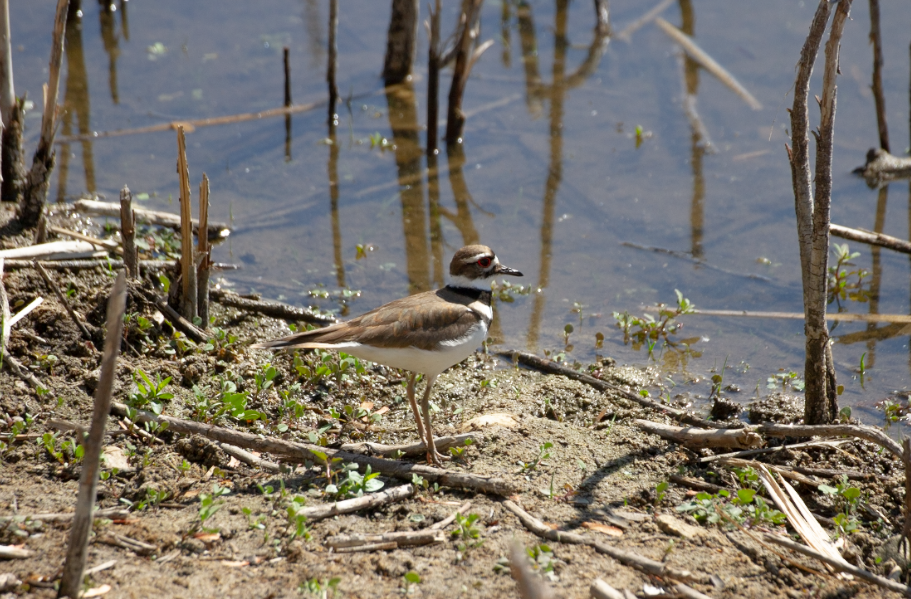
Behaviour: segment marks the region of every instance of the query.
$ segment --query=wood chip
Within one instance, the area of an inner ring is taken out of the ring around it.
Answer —
[[[617,527],[597,522],[591,522],[587,521],[582,523],[582,527],[591,530],[605,534],[610,536],[619,537],[623,535],[623,531]]]

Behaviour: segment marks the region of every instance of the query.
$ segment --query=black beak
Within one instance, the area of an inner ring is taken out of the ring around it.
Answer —
[[[495,274],[502,275],[523,276],[523,273],[517,270],[498,264],[495,270]]]

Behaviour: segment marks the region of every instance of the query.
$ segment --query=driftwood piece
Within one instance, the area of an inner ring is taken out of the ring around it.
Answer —
[[[128,187],[124,186],[120,193],[120,203],[121,235],[123,242],[123,262],[128,274],[132,278],[140,278],[138,252],[135,243],[135,234],[136,216],[132,206],[132,195]]]
[[[871,426],[839,424],[829,425],[793,425],[773,424],[769,423],[761,425],[755,429],[759,433],[775,437],[856,437],[884,447],[900,460],[902,459],[902,447],[880,429]]]
[[[393,503],[411,497],[414,493],[414,488],[410,483],[381,492],[366,494],[360,497],[355,498],[329,504],[304,508],[297,512],[306,516],[309,522],[320,520],[342,514],[371,509],[384,504]]]
[[[106,256],[108,251],[99,251],[93,244],[83,241],[56,241],[42,244],[4,250],[0,250],[0,257],[7,259],[32,259],[51,260],[84,258]]]
[[[854,170],[854,172],[863,176],[869,187],[874,188],[893,180],[911,178],[911,158],[894,156],[888,151],[881,148],[875,149],[871,148],[867,153],[865,165]]]
[[[106,334],[100,377],[95,397],[92,422],[89,434],[83,444],[85,449],[74,520],[71,528],[65,563],[57,597],[78,597],[82,589],[82,579],[86,561],[89,536],[94,518],[92,514],[95,500],[100,458],[103,450],[104,431],[110,409],[117,357],[120,349],[126,300],[126,273],[121,272],[115,282],[107,305]]]
[[[506,496],[514,492],[514,486],[499,478],[445,470],[433,467],[371,457],[314,445],[284,440],[166,416],[157,416],[149,412],[138,411],[136,422],[167,422],[169,431],[186,434],[198,434],[210,439],[232,444],[241,447],[282,455],[284,460],[292,463],[323,462],[323,456],[329,459],[339,458],[343,461],[371,467],[372,471],[411,481],[415,473],[429,482],[436,482],[442,486],[470,489]],[[124,404],[114,403],[111,408],[114,413],[123,416],[128,412]]]
[[[510,568],[511,574],[517,585],[519,596],[523,599],[555,599],[556,596],[552,588],[532,571],[525,549],[518,540],[513,540],[510,546]]]
[[[723,448],[746,449],[758,447],[762,442],[761,436],[746,428],[738,429],[725,429],[709,430],[690,427],[677,427],[644,420],[637,419],[632,422],[640,428],[663,438],[691,448]]]
[[[598,552],[609,556],[623,564],[650,575],[677,580],[683,580],[706,584],[710,582],[708,575],[694,574],[688,571],[683,571],[634,553],[616,548],[581,534],[554,530],[529,514],[515,503],[509,500],[503,500],[502,505],[519,518],[520,522],[531,532],[542,538],[552,541],[591,546]]]
[[[862,229],[850,228],[835,224],[830,224],[830,233],[835,236],[872,245],[883,247],[902,253],[911,254],[911,244],[907,241],[891,236],[882,233],[869,231]]]
[[[35,555],[35,552],[30,550],[18,547],[5,545],[0,545],[0,559],[26,559]]]
[[[290,306],[276,302],[248,299],[222,289],[211,289],[210,298],[225,306],[232,307],[261,314],[275,318],[288,320],[308,322],[313,324],[328,325],[336,323],[336,319],[330,316],[319,315],[307,309]]]
[[[367,545],[386,544],[396,544],[392,547],[383,547],[390,548],[425,545],[444,541],[444,536],[442,531],[426,529],[425,530],[413,531],[392,532],[376,534],[362,534],[338,535],[327,538],[324,544],[333,549],[343,549]]]
[[[625,589],[622,591],[616,589],[600,579],[595,579],[590,586],[590,596],[594,599],[635,599],[635,595]]]
[[[530,353],[517,350],[508,350],[497,354],[497,355],[531,368],[550,374],[562,375],[593,387],[603,392],[610,391],[618,394],[627,399],[645,407],[664,413],[681,422],[711,429],[718,429],[724,426],[699,418],[681,410],[667,406],[659,402],[631,392],[618,386],[600,379],[584,374],[545,358],[541,358]]]
[[[137,222],[164,226],[180,231],[180,216],[172,213],[148,210],[134,207],[134,212]],[[102,216],[120,219],[120,204],[90,200],[77,200],[74,205],[75,210],[81,213],[97,216]],[[213,240],[225,238],[230,235],[231,229],[227,223],[209,222],[207,226],[208,237]],[[197,219],[192,219],[194,233],[198,233],[199,223]]]
[[[22,197],[17,209],[17,219],[24,228],[32,228],[38,224],[42,216],[47,197],[51,174],[55,165],[56,153],[53,146],[57,128],[57,119],[59,108],[57,104],[59,84],[69,0],[58,0],[56,9],[51,52],[49,61],[48,82],[45,93],[39,142],[34,155],[32,166],[25,179],[22,189]]]
[[[422,442],[400,445],[388,445],[372,442],[364,442],[343,444],[340,449],[348,452],[367,455],[375,455],[394,458],[399,457],[410,457],[424,455],[426,451],[426,445]],[[462,446],[469,439],[476,443],[479,438],[478,433],[468,433],[455,436],[449,436],[434,438],[434,444],[438,450],[445,451],[452,447]]]
[[[911,587],[889,579],[881,577],[865,570],[822,554],[804,545],[774,534],[767,533],[762,536],[767,541],[788,548],[818,560],[838,570],[855,576],[883,588],[911,597]]]
[[[77,314],[58,287],[51,279],[49,275],[40,262],[36,262],[35,267],[38,271],[45,282],[55,295],[77,327],[81,332],[84,338],[88,341],[92,341],[92,335],[83,321]]]
[[[663,31],[683,48],[686,53],[748,104],[754,110],[762,110],[762,104],[722,66],[696,44],[693,39],[660,17],[656,17],[655,22]]]

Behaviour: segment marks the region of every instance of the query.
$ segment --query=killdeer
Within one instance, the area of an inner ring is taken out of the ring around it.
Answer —
[[[425,292],[390,302],[351,320],[324,328],[295,334],[251,346],[262,349],[340,349],[359,358],[410,371],[407,381],[407,393],[421,439],[426,443],[428,461],[440,465],[441,456],[437,453],[432,435],[429,401],[431,390],[436,378],[445,370],[469,357],[485,341],[493,314],[491,304],[491,280],[499,275],[523,276],[521,272],[501,265],[492,249],[482,245],[468,245],[457,251],[450,264],[450,284],[440,290]],[[421,403],[423,422],[415,399],[416,374],[423,374],[426,384]]]

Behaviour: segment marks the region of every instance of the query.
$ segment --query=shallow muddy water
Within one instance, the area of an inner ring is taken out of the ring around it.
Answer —
[[[523,271],[531,293],[498,304],[493,338],[502,346],[554,351],[564,349],[564,326],[573,323],[570,358],[589,362],[599,353],[633,365],[649,362],[648,352],[624,344],[611,312],[643,313],[643,306],[675,301],[675,288],[702,309],[802,311],[791,178],[785,150],[795,66],[815,4],[800,2],[733,3],[716,1],[670,3],[660,16],[689,34],[763,105],[757,111],[694,62],[654,23],[621,37],[654,3],[611,2],[611,37],[596,36],[591,2],[487,2],[482,11],[480,39],[494,42],[473,68],[463,105],[468,117],[462,146],[451,154],[443,148],[431,173],[425,156],[427,38],[422,26],[413,84],[384,92],[381,78],[389,2],[343,0],[339,3],[337,128],[327,126],[326,82],[328,2],[204,0],[193,2],[132,0],[107,11],[90,1],[68,28],[60,102],[66,110],[59,134],[63,137],[271,109],[283,102],[282,47],[290,49],[293,102],[314,105],[311,110],[284,117],[197,128],[187,137],[191,179],[211,178],[213,218],[232,221],[235,232],[216,251],[216,261],[239,263],[244,269],[224,274],[224,284],[294,303],[339,309],[338,301],[311,297],[310,290],[358,290],[344,309],[353,316],[404,294],[441,285],[452,253],[466,242],[492,245],[504,263]],[[903,181],[878,192],[850,173],[878,141],[871,77],[873,58],[868,4],[855,2],[842,47],[835,140],[833,222],[909,238],[909,188]],[[748,399],[781,369],[803,373],[802,322],[689,316],[677,338],[694,340],[691,354],[656,349],[656,358],[680,389],[695,396],[708,396],[712,371],[726,363],[725,381],[743,389],[732,397]],[[122,184],[150,197],[142,205],[176,211],[175,133],[168,131],[77,140],[61,144],[50,201],[70,202],[89,192],[115,199]],[[846,402],[869,423],[882,421],[872,406],[894,392],[911,390],[909,336],[883,324],[842,323],[834,329],[836,366]],[[907,4],[882,4],[886,112],[894,155],[902,155],[908,144],[909,16]],[[54,4],[48,0],[13,0],[11,10],[16,91],[37,101],[46,75]],[[909,314],[909,258],[852,243],[857,265],[873,273],[863,280],[871,301],[843,303],[849,313]],[[446,2],[442,31],[453,31],[459,3]],[[27,118],[29,156],[41,121],[35,110]],[[856,371],[863,354],[867,371],[863,389]],[[446,99],[451,71],[441,77],[441,96]],[[605,334],[603,348],[596,349],[597,332]],[[819,68],[811,92],[819,93]]]

